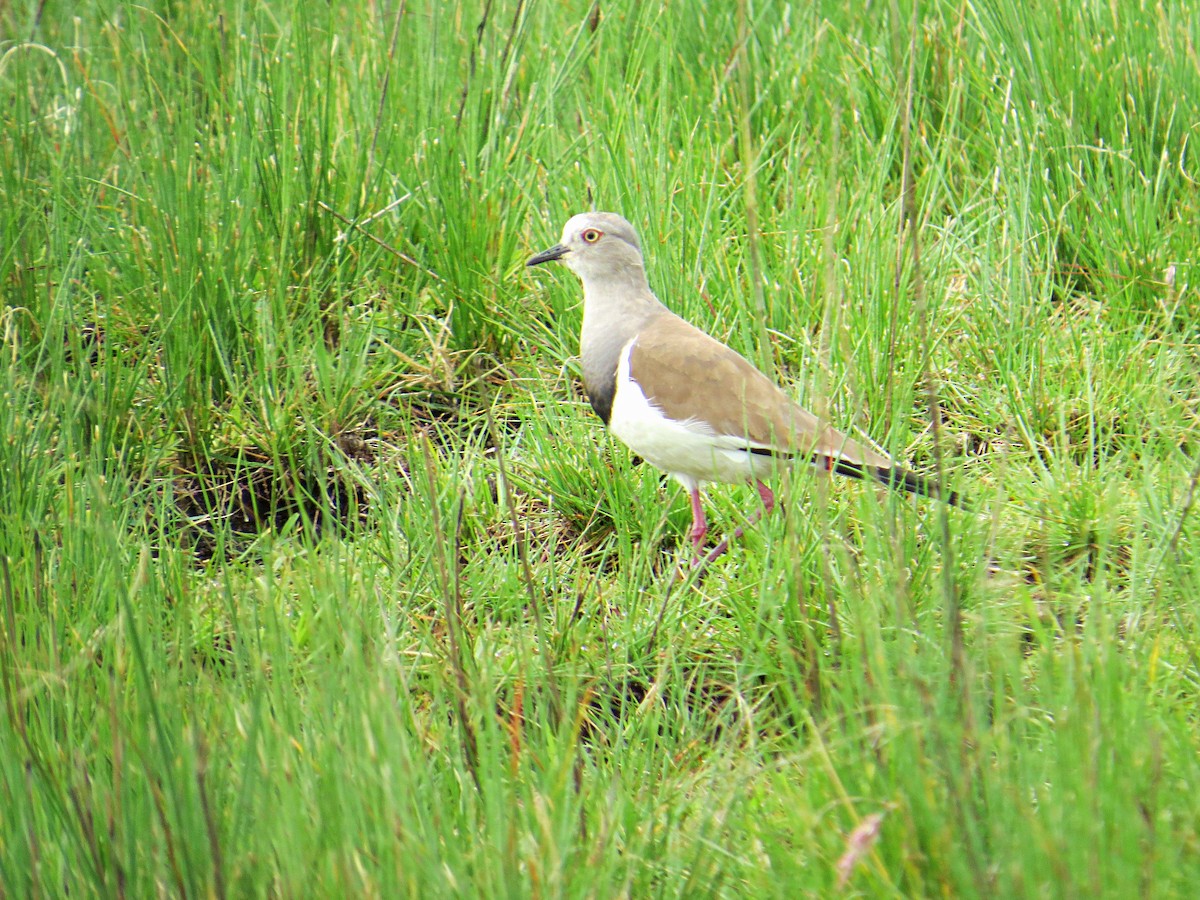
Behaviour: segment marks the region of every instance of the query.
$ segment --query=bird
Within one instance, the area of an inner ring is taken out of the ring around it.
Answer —
[[[708,483],[755,483],[763,506],[731,535],[735,540],[776,506],[774,491],[763,481],[789,461],[804,460],[830,473],[880,482],[886,486],[960,505],[958,496],[826,424],[793,400],[782,388],[739,353],[685,320],[662,303],[649,287],[639,236],[629,221],[614,212],[588,212],[572,216],[565,224],[560,242],[528,259],[527,268],[560,260],[582,281],[584,304],[580,344],[581,369],[589,404],[611,432],[637,455],[674,478],[689,495],[692,515],[691,538],[694,564],[711,562],[728,548],[730,537],[705,552],[708,529],[701,490]]]

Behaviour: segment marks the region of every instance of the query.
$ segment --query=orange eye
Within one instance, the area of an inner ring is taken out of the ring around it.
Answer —
[[[583,232],[582,237],[584,241],[590,244],[595,243],[602,237],[602,233],[594,229],[589,229]]]

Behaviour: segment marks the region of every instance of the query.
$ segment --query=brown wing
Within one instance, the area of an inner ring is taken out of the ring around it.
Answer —
[[[802,454],[814,452],[860,464],[888,467],[892,461],[818,421],[817,417],[794,402],[775,384],[742,356],[673,314],[665,313],[643,326],[631,351],[630,374],[650,400],[672,419],[706,421],[716,433],[743,438],[752,446]]]

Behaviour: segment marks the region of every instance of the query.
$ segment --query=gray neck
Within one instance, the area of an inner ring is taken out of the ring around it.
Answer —
[[[580,345],[583,376],[589,400],[593,408],[606,424],[610,417],[612,404],[615,393],[617,368],[622,348],[653,318],[667,312],[666,307],[651,293],[642,267],[629,267],[599,276],[590,274],[584,280],[584,312]]]

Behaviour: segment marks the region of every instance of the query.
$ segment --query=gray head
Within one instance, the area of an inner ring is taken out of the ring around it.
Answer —
[[[642,273],[643,263],[638,237],[631,223],[615,213],[594,212],[575,215],[566,223],[560,243],[530,258],[526,266],[533,266],[554,260],[560,260],[585,281],[593,279],[602,280],[619,274],[628,277],[630,268]]]

